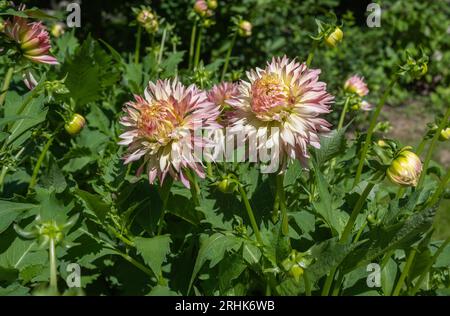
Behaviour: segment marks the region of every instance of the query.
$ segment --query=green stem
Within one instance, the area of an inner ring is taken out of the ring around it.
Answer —
[[[353,243],[354,243],[358,242],[361,235],[368,223],[367,218],[364,223],[359,230],[353,241]]]
[[[342,283],[344,276],[344,275],[341,269],[338,276],[338,277],[336,281],[332,292],[332,296],[338,296],[340,291],[340,286]]]
[[[161,63],[164,50],[165,42],[166,38],[167,28],[165,28],[163,32],[160,48],[158,58],[158,65],[162,64]]]
[[[10,84],[12,77],[14,73],[14,67],[12,66],[7,70],[3,83],[0,94],[0,107],[2,106],[5,100],[7,92],[9,89]]]
[[[54,293],[58,293],[57,282],[57,269],[56,262],[55,243],[54,238],[50,238],[49,245],[49,255],[50,275],[50,287]]]
[[[336,267],[332,269],[328,275],[323,288],[321,295],[324,296],[328,296],[331,288],[332,283],[334,279],[335,274],[337,270],[337,267]]]
[[[251,223],[252,228],[255,234],[257,240],[260,245],[263,245],[263,241],[261,237],[260,232],[258,227],[250,204],[245,191],[242,186],[243,185],[238,185],[240,194],[243,201],[249,218]]]
[[[441,245],[435,253],[420,276],[411,292],[411,295],[414,296],[417,292],[421,286],[429,270],[430,270],[434,263],[440,255],[450,242],[450,237],[448,237]]]
[[[237,31],[235,32],[234,33],[228,49],[227,52],[223,69],[221,77],[221,81],[223,81],[229,64],[229,61],[233,47],[234,47],[237,36]]]
[[[28,194],[33,189],[36,183],[38,174],[42,163],[46,155],[46,154],[50,147],[54,139],[54,138],[53,134],[47,141],[41,153],[33,170],[32,176],[28,187]]]
[[[164,181],[166,181],[162,186],[161,190],[160,195],[162,202],[162,208],[160,217],[158,221],[157,228],[157,235],[161,235],[163,227],[164,219],[166,213],[167,203],[170,192],[173,182],[173,178],[169,177]]]
[[[134,243],[130,240],[125,237],[121,234],[112,226],[108,224],[106,224],[106,225],[111,232],[120,240],[125,244],[131,247],[135,247]]]
[[[309,67],[313,59],[315,52],[319,43],[317,40],[314,40],[313,43],[313,45],[308,55],[306,63],[306,66]]]
[[[306,296],[311,296],[311,284],[308,276],[308,272],[306,271],[305,270],[303,275],[304,279],[305,287],[305,292]]]
[[[370,182],[366,185],[366,186],[363,192],[356,203],[353,209],[348,222],[347,223],[345,227],[340,240],[345,243],[350,235],[357,217],[361,210],[369,194],[374,186],[374,183]]]
[[[372,135],[377,122],[377,120],[386,101],[387,97],[397,81],[397,75],[394,75],[385,91],[376,108],[372,115],[369,127],[364,144],[360,157],[359,162],[357,169],[355,178],[353,184],[354,188],[359,182],[361,177],[362,171],[368,150],[371,143]]]
[[[282,231],[285,236],[288,235],[289,231],[288,218],[286,206],[285,192],[284,189],[284,174],[280,174],[276,176],[276,181],[277,193],[279,201],[279,206],[281,214],[282,220]]]
[[[434,150],[435,147],[441,132],[444,127],[448,124],[448,120],[450,116],[450,107],[448,107],[443,119],[441,121],[432,139],[426,155],[425,161],[424,161],[422,170],[417,187],[418,188],[422,185],[425,179],[428,166],[433,154]]]
[[[445,189],[450,179],[450,169],[448,169],[446,174],[441,181],[438,188],[437,189],[432,196],[428,205],[431,206],[433,206],[437,201],[440,196]]]
[[[135,267],[139,269],[146,274],[151,277],[155,277],[154,276],[158,278],[150,269],[146,267],[136,260],[130,256],[114,249],[113,250],[116,254],[120,256],[130,263],[134,265]]]
[[[200,190],[197,181],[196,176],[193,171],[191,174],[190,172],[188,179],[189,177],[191,195],[194,202],[194,204],[196,207],[200,205],[199,198],[199,194]]]
[[[198,32],[197,39],[195,55],[194,64],[194,69],[197,69],[200,59],[201,46],[202,40],[202,35],[203,27],[200,25]]]
[[[348,109],[348,106],[350,99],[348,96],[345,101],[344,106],[341,113],[338,125],[338,129],[341,129],[343,126],[345,118],[346,113]]]
[[[411,267],[416,254],[416,249],[412,249],[409,254],[404,268],[396,285],[392,294],[392,296],[398,296],[404,284],[404,282],[408,274]]]
[[[192,68],[192,66],[194,54],[195,41],[197,29],[197,20],[195,20],[193,26],[191,34],[190,46],[189,53],[189,62],[188,69],[191,70]]]
[[[140,52],[141,46],[142,28],[139,24],[136,37],[136,41],[135,56],[135,64],[138,64],[139,62]]]

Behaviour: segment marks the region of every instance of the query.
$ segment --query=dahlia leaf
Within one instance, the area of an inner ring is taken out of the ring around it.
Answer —
[[[148,238],[136,237],[133,241],[136,247],[138,254],[140,254],[144,260],[144,261],[151,269],[159,280],[161,276],[161,267],[165,260],[167,255],[170,251],[170,246],[171,240],[169,235],[164,235],[162,236],[157,236],[152,238]]]

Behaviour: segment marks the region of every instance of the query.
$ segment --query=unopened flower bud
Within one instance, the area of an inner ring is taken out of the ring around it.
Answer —
[[[207,3],[208,8],[212,10],[215,10],[216,9],[218,5],[217,0],[208,0]]]
[[[392,162],[390,166],[387,171],[387,175],[390,180],[395,184],[402,186],[416,186],[418,182],[420,175],[422,171],[422,164],[419,157],[416,154],[409,150],[412,147],[404,147],[397,156]]]
[[[356,94],[362,97],[366,96],[369,92],[369,90],[366,83],[364,82],[364,78],[356,75],[355,75],[346,80],[346,81],[344,85],[344,90],[348,92]]]
[[[51,34],[56,38],[58,38],[63,35],[65,31],[64,26],[64,24],[60,23],[55,23],[51,28]]]
[[[325,44],[329,47],[333,48],[341,41],[342,41],[343,36],[343,32],[340,28],[336,26],[334,30],[325,38]]]
[[[239,35],[242,37],[250,37],[252,34],[252,24],[248,21],[244,20],[239,23]]]
[[[67,132],[71,135],[73,136],[77,134],[82,130],[86,123],[86,122],[83,116],[79,114],[75,113],[69,121],[67,122],[66,123],[64,127]]]
[[[450,139],[450,127],[448,127],[443,129],[442,130],[440,133],[439,138],[440,141],[446,141]]]
[[[158,30],[159,25],[157,16],[156,15],[150,8],[143,8],[138,14],[136,19],[140,26],[144,28],[147,32],[148,33],[153,34],[151,33],[156,33]]]
[[[222,193],[229,194],[234,192],[237,188],[237,182],[230,177],[228,176],[224,178],[221,181],[217,183],[217,187]]]
[[[377,145],[382,148],[386,148],[390,146],[383,140],[381,139],[377,141]]]
[[[210,16],[212,15],[212,11],[210,11],[207,2],[204,0],[197,0],[195,3],[193,8],[194,10],[199,16],[204,17]]]

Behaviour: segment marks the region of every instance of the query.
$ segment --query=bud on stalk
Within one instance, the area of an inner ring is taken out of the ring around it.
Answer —
[[[442,141],[446,141],[450,139],[450,127],[448,127],[444,129],[443,128],[439,136],[439,140]]]
[[[343,32],[340,28],[336,26],[334,30],[325,38],[325,43],[328,47],[333,48],[343,39]]]
[[[65,123],[64,127],[65,129],[69,134],[73,136],[77,134],[82,130],[86,123],[86,122],[83,116],[79,114],[75,113],[70,120]]]
[[[401,186],[411,186],[415,187],[417,184],[421,174],[422,170],[422,164],[419,157],[416,154],[409,150],[412,147],[404,147],[397,156],[392,162],[390,166],[387,171],[387,175],[390,181]]]
[[[242,37],[250,37],[252,33],[252,24],[248,21],[244,20],[239,23],[239,35]]]

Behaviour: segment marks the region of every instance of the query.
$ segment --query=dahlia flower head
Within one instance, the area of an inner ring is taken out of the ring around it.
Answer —
[[[308,69],[305,63],[301,64],[284,56],[283,58],[273,58],[264,69],[257,68],[246,73],[249,81],[243,80],[239,86],[240,96],[227,101],[234,109],[233,116],[230,121],[232,132],[245,131],[248,140],[252,136],[258,138],[257,148],[278,148],[279,160],[281,164],[279,172],[283,172],[287,165],[289,159],[298,159],[306,167],[309,156],[308,145],[320,148],[319,134],[329,131],[331,124],[320,116],[330,112],[330,106],[335,98],[326,91],[326,84],[319,81],[320,69]],[[260,141],[259,136],[264,135],[265,141]]]
[[[205,92],[201,91],[194,85],[186,87],[176,79],[172,80],[159,80],[155,83],[150,82],[144,92],[144,96],[135,95],[135,100],[126,103],[123,109],[125,115],[119,120],[126,130],[121,136],[120,145],[128,146],[127,152],[124,163],[126,164],[143,159],[142,163],[138,170],[138,176],[146,169],[150,184],[154,183],[157,177],[162,184],[167,175],[177,180],[181,180],[185,186],[189,187],[188,176],[186,172],[194,171],[200,177],[205,177],[202,163],[198,153],[202,153],[203,149],[212,145],[207,137],[197,135],[200,128],[204,130],[217,129],[221,127],[216,120],[220,112],[218,106],[208,100]]]
[[[4,33],[19,46],[23,56],[33,62],[47,64],[58,64],[57,59],[49,54],[51,47],[49,35],[44,25],[40,22],[30,22],[25,18],[14,16],[12,20],[8,19],[5,23]]]
[[[208,91],[207,95],[209,101],[215,104],[219,107],[220,111],[220,115],[217,120],[222,126],[227,127],[229,124],[229,120],[232,114],[232,109],[228,102],[230,100],[239,96],[239,91],[237,83],[227,82],[222,82],[215,85]],[[224,128],[220,128],[212,131],[209,135],[210,140],[214,145],[214,150],[212,153],[211,160],[219,160],[221,155],[225,152],[227,139],[231,139],[233,141],[232,136],[226,139],[226,132]]]
[[[344,85],[344,89],[350,93],[354,93],[362,97],[366,96],[369,92],[369,90],[365,82],[363,77],[360,77],[356,75],[354,75],[347,79]]]
[[[238,84],[230,82],[222,82],[215,85],[208,91],[207,96],[209,101],[217,105],[221,111],[221,122],[227,122],[227,116],[232,108],[228,105],[228,101],[239,96]]]

